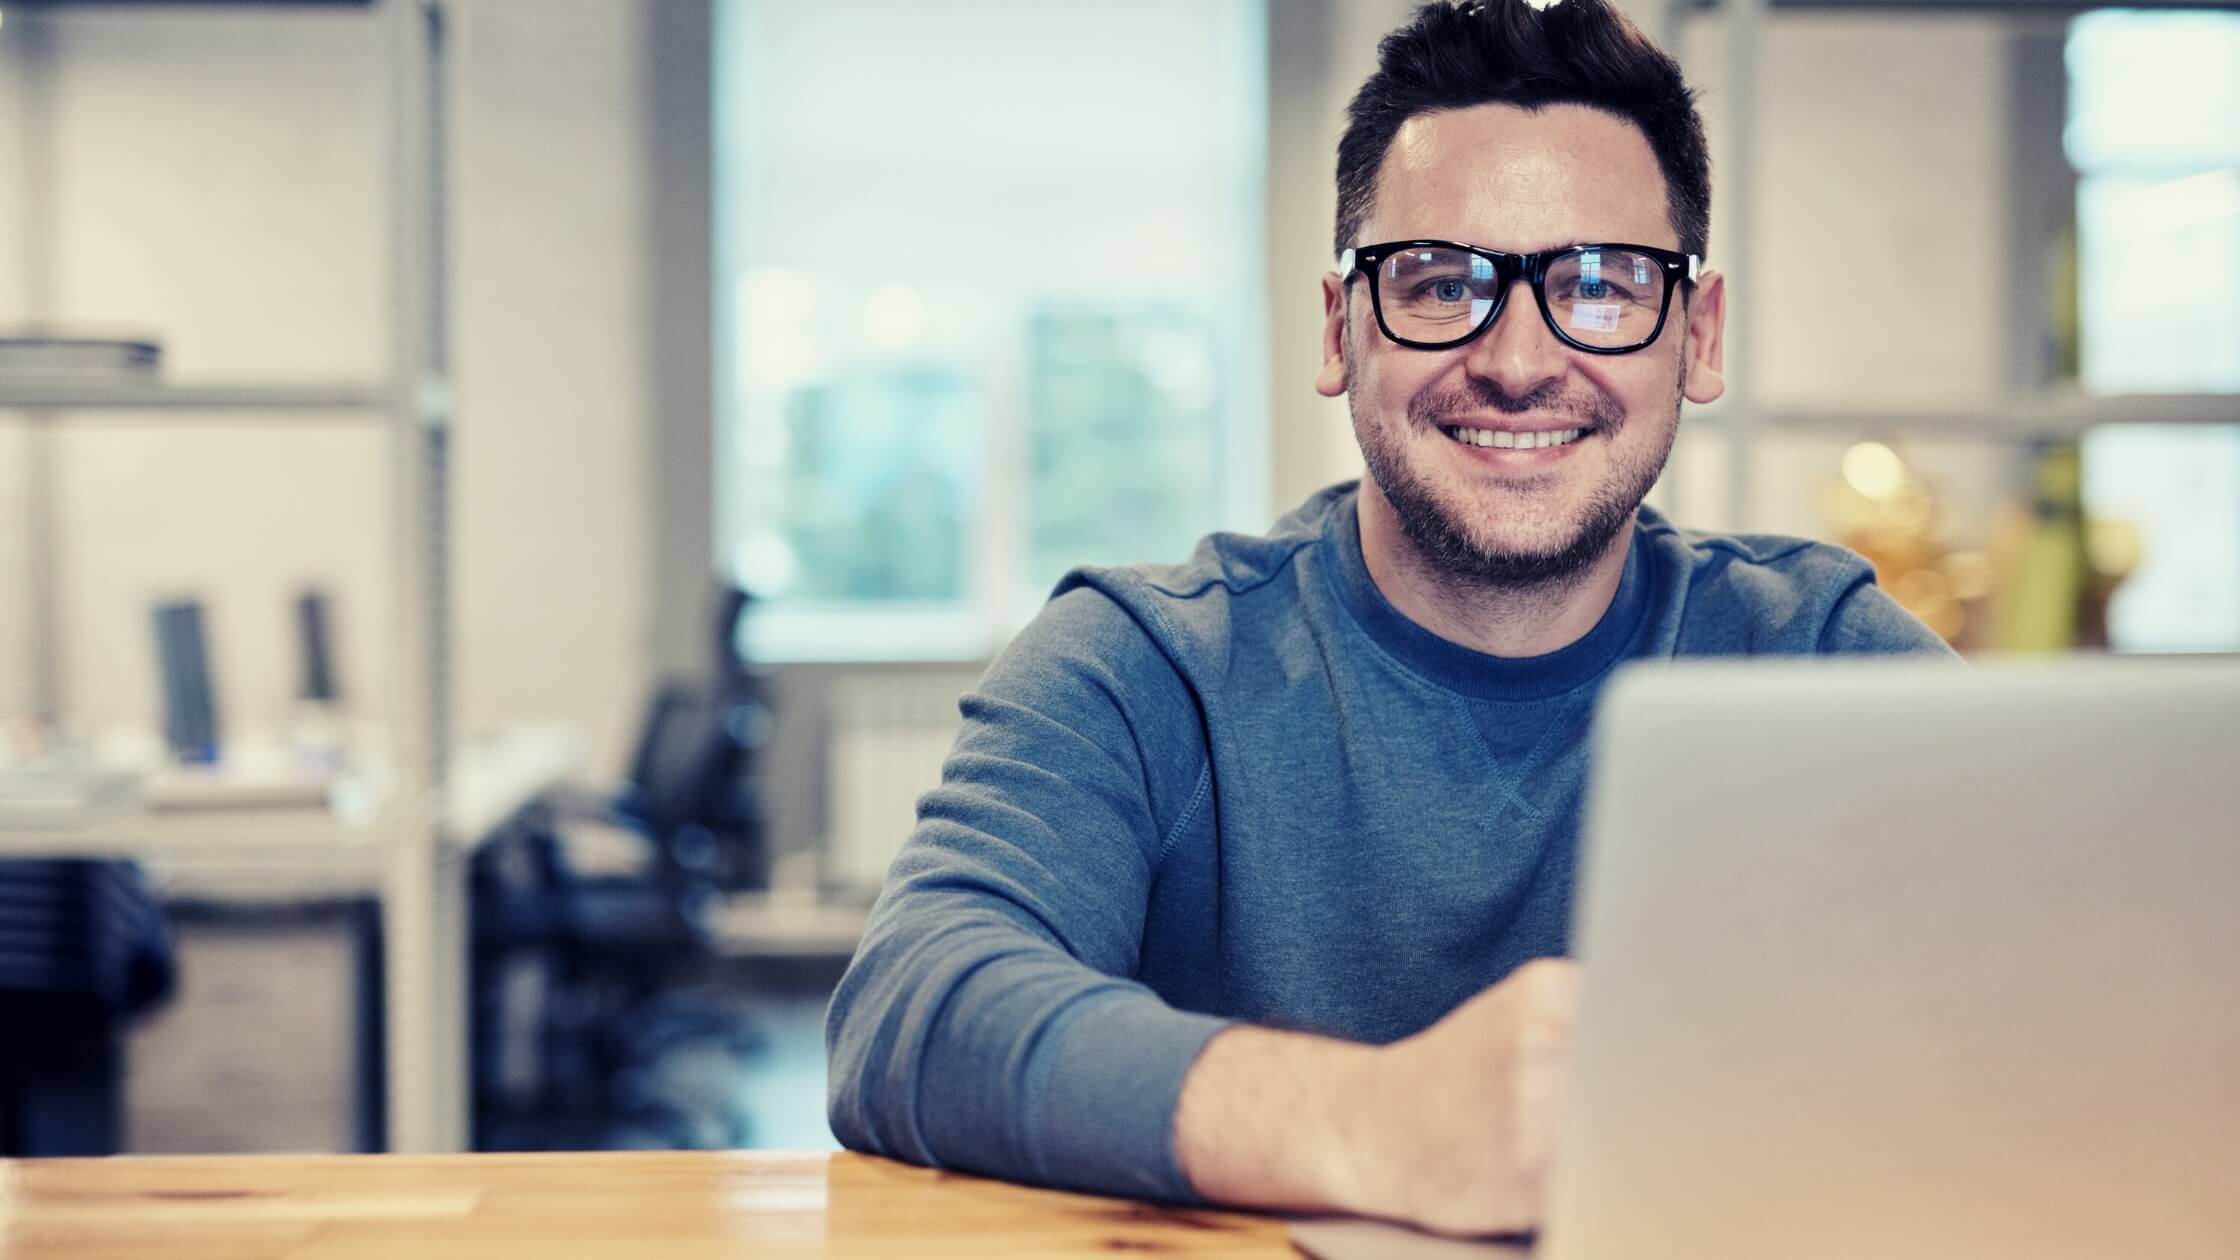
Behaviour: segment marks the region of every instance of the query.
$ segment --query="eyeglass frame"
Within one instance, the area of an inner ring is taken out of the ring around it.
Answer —
[[[1375,320],[1386,339],[1404,347],[1422,350],[1445,350],[1467,344],[1489,330],[1505,309],[1509,293],[1521,278],[1529,283],[1546,326],[1565,344],[1587,353],[1609,355],[1635,353],[1657,342],[1667,321],[1672,298],[1683,284],[1694,284],[1701,275],[1701,256],[1637,244],[1589,242],[1536,253],[1514,254],[1447,240],[1422,239],[1388,242],[1347,248],[1340,256],[1341,289],[1357,274],[1367,274]],[[1553,317],[1544,288],[1548,267],[1559,258],[1586,250],[1628,250],[1647,256],[1662,267],[1667,281],[1655,327],[1643,341],[1626,347],[1601,347],[1584,343],[1567,334]],[[1377,269],[1391,255],[1416,248],[1437,248],[1458,250],[1488,260],[1495,267],[1496,295],[1486,316],[1468,333],[1448,341],[1426,342],[1401,337],[1393,332],[1384,315]]]

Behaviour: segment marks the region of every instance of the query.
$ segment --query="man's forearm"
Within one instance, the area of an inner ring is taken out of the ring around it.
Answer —
[[[1527,964],[1420,1033],[1382,1047],[1235,1026],[1212,1037],[1182,1079],[1173,1125],[1174,1154],[1181,1174],[1207,1199],[1245,1206],[1386,1216],[1457,1235],[1518,1232],[1538,1223],[1544,1177],[1553,1155],[1562,1070],[1578,991],[1578,969],[1569,962],[1543,959]]]
[[[1362,1211],[1356,1162],[1363,1138],[1357,1118],[1364,1106],[1373,1106],[1375,1047],[1328,1038],[1237,1025],[1215,1036],[1198,1057],[1185,1079],[1175,1115],[1174,1141],[1178,1163],[1196,1191],[1208,1200],[1241,1206],[1308,1211]]]

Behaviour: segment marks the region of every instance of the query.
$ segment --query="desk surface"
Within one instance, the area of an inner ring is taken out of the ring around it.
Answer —
[[[1106,1257],[1139,1252],[1236,1257],[1294,1257],[1281,1220],[1248,1215],[1180,1210],[1009,1185],[850,1154],[636,1152],[533,1155],[222,1157],[0,1161],[0,1260],[67,1256],[74,1260],[315,1260],[409,1256],[416,1260],[614,1260],[708,1260],[808,1256]]]

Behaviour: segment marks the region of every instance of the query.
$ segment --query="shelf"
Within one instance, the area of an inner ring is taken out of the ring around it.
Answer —
[[[340,865],[354,870],[379,858],[382,829],[377,822],[350,822],[329,809],[293,804],[153,806],[135,803],[85,815],[84,821],[42,826],[0,826],[0,857],[127,857],[167,864],[251,865],[265,862],[288,867]],[[527,724],[502,730],[460,747],[451,782],[451,809],[441,837],[454,852],[470,851],[544,791],[562,782],[581,765],[584,740],[570,727],[559,724]]]
[[[377,871],[377,832],[373,827],[346,823],[324,810],[275,809],[251,811],[228,810],[163,812],[125,810],[78,827],[0,828],[0,857],[45,858],[109,857],[142,858],[161,864],[201,864],[296,867],[339,866]]]
[[[171,9],[190,7],[208,9],[233,8],[256,9],[273,9],[370,8],[376,0],[7,0],[5,8],[31,12],[52,11],[70,8],[81,9],[98,7],[108,9],[160,8]]]
[[[2024,441],[2032,439],[2074,437],[2098,425],[2118,423],[2178,425],[2240,424],[2240,395],[2143,395],[2101,396],[2058,394],[2034,398],[1959,400],[1840,406],[1768,402],[1756,409],[1753,428],[1756,432],[1819,432],[1867,435],[1881,433]],[[1732,415],[1716,405],[1692,412],[1690,417],[1716,425],[1731,423]]]
[[[148,385],[53,386],[0,383],[0,410],[169,410],[268,411],[380,411],[392,401],[386,391],[366,386],[206,386]]]

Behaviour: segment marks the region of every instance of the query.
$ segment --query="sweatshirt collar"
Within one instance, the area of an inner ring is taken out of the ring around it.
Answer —
[[[1335,554],[1334,579],[1338,596],[1366,632],[1387,652],[1432,682],[1474,698],[1498,700],[1534,700],[1556,696],[1597,678],[1623,657],[1651,601],[1651,582],[1638,523],[1633,529],[1623,576],[1609,608],[1586,635],[1553,653],[1517,659],[1486,654],[1442,638],[1408,618],[1387,601],[1368,571],[1360,539],[1356,490],[1335,499],[1325,524],[1325,536]]]

